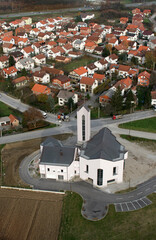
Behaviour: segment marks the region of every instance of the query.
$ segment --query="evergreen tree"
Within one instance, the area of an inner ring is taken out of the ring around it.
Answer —
[[[113,109],[114,113],[115,114],[122,110],[122,108],[123,96],[122,98],[120,87],[118,87],[116,91],[112,97],[111,101],[111,105]]]
[[[9,60],[9,67],[14,66],[16,62],[15,61],[12,55],[11,57],[10,55]]]
[[[125,105],[126,109],[131,110],[131,108],[132,108],[134,104],[132,103],[134,100],[134,96],[131,90],[129,91],[128,92],[126,98]]]

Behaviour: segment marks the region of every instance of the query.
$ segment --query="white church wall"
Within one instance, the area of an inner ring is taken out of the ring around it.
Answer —
[[[115,162],[102,159],[98,159],[88,160],[82,157],[80,157],[80,178],[84,180],[86,180],[89,178],[93,180],[93,185],[98,186],[97,183],[97,171],[98,169],[102,169],[103,171],[103,184],[100,186],[98,187],[102,187],[107,186],[108,182],[112,180],[112,182],[121,183],[123,180],[123,168],[124,160],[117,161]],[[113,175],[113,168],[115,168],[116,166],[116,174]],[[87,167],[86,167],[88,164],[88,174],[86,171]]]

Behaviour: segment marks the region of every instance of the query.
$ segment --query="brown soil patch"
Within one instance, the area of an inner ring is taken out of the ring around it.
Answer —
[[[40,193],[28,191],[19,190],[4,189],[0,189],[0,239],[7,240],[11,239],[12,240],[22,239],[23,240],[40,240],[44,239],[53,240],[58,240],[59,229],[61,218],[63,195],[50,193]]]
[[[25,157],[29,155],[35,151],[39,149],[40,143],[44,141],[46,139],[44,138],[39,138],[37,139],[30,140],[26,141],[23,141],[15,143],[6,144],[2,151],[1,157],[3,161],[3,165],[5,176],[4,174],[3,181],[3,185],[8,186],[10,186],[27,187],[28,185],[24,183],[21,179],[19,175],[19,167],[21,162]],[[52,136],[62,141],[67,139],[70,136],[72,136],[72,134],[63,134],[54,136]]]

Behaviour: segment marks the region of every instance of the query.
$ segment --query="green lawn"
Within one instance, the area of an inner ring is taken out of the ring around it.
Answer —
[[[21,117],[22,115],[19,111],[12,108],[2,102],[0,102],[0,117],[9,116],[11,114],[15,115],[17,118],[18,116]]]
[[[119,127],[122,128],[134,130],[149,132],[156,133],[156,117],[151,117],[153,118],[149,118],[141,120],[134,121],[121,124],[119,124]]]
[[[116,213],[113,205],[109,206],[109,211],[106,217],[100,221],[94,222],[84,219],[81,215],[82,198],[76,193],[72,193],[72,194],[68,192],[64,198],[62,218],[60,231],[59,240],[127,240],[156,240],[156,233],[155,229],[156,223],[156,194],[149,195],[151,200],[152,200],[153,204],[143,209],[137,211],[124,213]]]
[[[73,60],[69,63],[65,64],[56,62],[55,64],[55,67],[62,70],[66,73],[68,73],[73,70],[79,67],[84,66],[85,66],[96,61],[96,59],[92,57],[85,55],[85,56],[75,59],[71,59]],[[47,60],[47,64],[48,63],[50,64],[55,62],[54,60]]]

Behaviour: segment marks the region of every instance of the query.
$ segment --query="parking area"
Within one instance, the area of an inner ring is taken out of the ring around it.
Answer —
[[[113,204],[115,205],[115,208],[116,212],[121,212],[134,211],[145,207],[151,204],[152,202],[146,197],[145,197],[132,201],[120,203]]]

